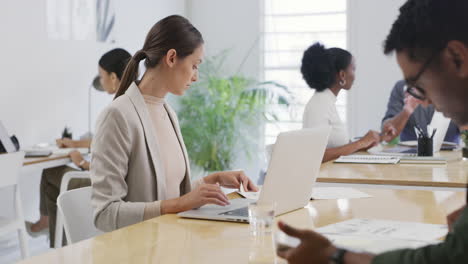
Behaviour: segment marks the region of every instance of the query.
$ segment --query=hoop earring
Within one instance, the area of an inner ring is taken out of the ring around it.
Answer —
[[[346,85],[346,80],[341,80],[339,83],[340,86],[343,87]]]

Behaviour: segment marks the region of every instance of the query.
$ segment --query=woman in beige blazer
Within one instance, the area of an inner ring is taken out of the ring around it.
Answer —
[[[95,226],[104,231],[110,231],[167,213],[175,213],[199,207],[206,204],[228,205],[229,201],[219,187],[239,188],[241,182],[247,191],[256,191],[257,187],[253,183],[242,171],[230,171],[211,174],[196,182],[191,182],[188,156],[180,130],[176,114],[163,98],[169,93],[181,96],[198,77],[198,68],[203,56],[203,40],[199,31],[186,19],[180,16],[169,16],[156,23],[147,35],[143,48],[134,55],[127,66],[115,99],[100,115],[92,148],[91,174],[92,186],[92,203],[94,210]],[[144,59],[146,71],[140,82],[136,81],[138,73],[138,63]]]

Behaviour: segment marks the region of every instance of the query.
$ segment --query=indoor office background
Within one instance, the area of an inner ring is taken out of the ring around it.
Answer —
[[[225,72],[235,72],[239,68],[242,75],[259,80],[272,80],[288,86],[295,97],[289,115],[282,115],[282,120],[277,123],[263,123],[249,131],[257,139],[256,154],[249,160],[240,149],[233,168],[243,168],[255,181],[265,167],[264,144],[272,143],[278,132],[299,128],[304,105],[312,94],[300,76],[299,65],[303,50],[315,41],[319,41],[328,46],[339,46],[350,50],[357,62],[357,78],[351,91],[339,97],[339,110],[349,129],[351,137],[363,135],[368,129],[379,129],[389,95],[394,83],[402,77],[393,57],[385,57],[382,52],[382,43],[403,0],[374,1],[370,0],[136,0],[110,0],[115,16],[115,24],[107,42],[100,42],[91,34],[71,33],[75,23],[82,23],[86,29],[87,18],[93,20],[93,14],[79,8],[76,15],[59,13],[72,5],[93,6],[97,0],[5,0],[0,3],[0,32],[2,39],[0,46],[0,74],[3,78],[1,88],[0,119],[10,134],[15,134],[23,147],[43,142],[52,142],[59,137],[65,125],[71,127],[74,137],[84,134],[88,129],[88,92],[92,80],[97,73],[97,61],[103,53],[115,47],[122,47],[133,53],[141,48],[146,34],[151,26],[160,19],[171,14],[180,14],[187,17],[204,35],[206,56],[216,55],[224,50],[229,49],[225,65]],[[28,171],[21,174],[20,183],[25,218],[32,221],[38,218],[38,198],[40,171]],[[92,129],[100,111],[112,100],[111,96],[91,90],[91,119]],[[12,262],[20,256],[17,247],[10,241],[3,242],[3,250],[0,245],[0,262]],[[38,254],[47,250],[47,243],[44,239],[31,244],[31,254]],[[0,214],[12,213],[6,207],[11,203],[8,194],[0,193],[2,203]],[[177,99],[171,96],[171,100],[177,110]],[[70,30],[56,27],[61,23]],[[91,22],[88,29],[94,28]]]

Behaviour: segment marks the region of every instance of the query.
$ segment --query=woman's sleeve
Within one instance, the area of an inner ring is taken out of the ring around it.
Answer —
[[[131,141],[129,127],[126,119],[122,113],[116,108],[111,106],[103,112],[98,120],[96,134],[93,140],[91,166],[90,170],[92,183],[92,204],[94,211],[94,222],[96,227],[103,231],[110,231],[143,221],[145,207],[154,203],[136,202],[128,202],[124,200],[128,192],[128,188],[126,178],[128,171],[128,165],[130,161],[131,145]]]

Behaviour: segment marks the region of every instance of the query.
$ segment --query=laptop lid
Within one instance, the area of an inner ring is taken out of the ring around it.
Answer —
[[[432,129],[437,129],[433,139],[433,151],[436,152],[440,151],[445,137],[451,120],[448,118],[444,117],[442,113],[440,112],[435,111],[431,121],[430,125]],[[428,133],[432,133],[432,131],[428,131]]]
[[[2,122],[0,120],[0,143],[3,147],[7,153],[12,153],[16,151],[16,149],[10,137],[7,132],[6,128],[4,127]],[[1,150],[0,152],[1,154]]]
[[[326,126],[310,129],[305,129],[281,133],[278,137],[272,151],[272,156],[268,168],[264,183],[259,198],[258,203],[267,202],[276,202],[276,207],[275,214],[278,215],[306,206],[310,200],[312,193],[312,189],[318,176],[320,168],[326,147],[330,130],[330,126]]]

